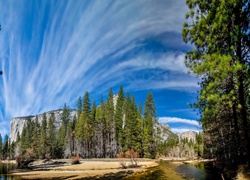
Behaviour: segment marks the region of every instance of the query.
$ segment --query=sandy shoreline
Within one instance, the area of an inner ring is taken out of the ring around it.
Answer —
[[[7,164],[16,164],[16,160],[0,160],[0,163]]]
[[[120,160],[116,159],[92,159],[90,160],[81,160],[81,164],[71,165],[69,160],[55,160],[48,162],[44,163],[38,161],[34,162],[32,166],[33,170],[16,170],[11,172],[11,175],[18,176],[24,179],[97,179],[102,177],[109,178],[119,178],[126,177],[133,174],[146,171],[146,168],[153,167],[157,166],[158,164],[155,160],[145,159],[140,159],[138,162],[139,167],[134,168],[130,168],[124,169],[121,167]],[[130,164],[130,160],[124,160],[128,166]]]
[[[212,162],[216,160],[212,159],[194,159],[184,158],[168,157],[161,157],[163,158],[159,158],[159,160],[168,161],[176,163],[182,163],[191,164],[203,162]]]

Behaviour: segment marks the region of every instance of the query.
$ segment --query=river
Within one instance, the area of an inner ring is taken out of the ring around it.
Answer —
[[[3,180],[18,180],[19,178],[12,176],[8,175],[8,172],[14,169],[16,169],[16,164],[10,163],[1,163],[0,161],[0,179]]]
[[[173,162],[161,161],[159,165],[159,166],[152,168],[151,167],[147,173],[139,174],[134,177],[130,178],[126,178],[129,180],[158,180],[180,180],[184,179],[201,180],[218,180],[222,179],[220,175],[212,165],[212,163],[206,162],[202,162],[194,164],[186,164],[179,162]]]
[[[215,180],[213,179],[219,180],[221,179],[220,175],[216,173],[216,171],[213,167],[211,163],[205,163],[191,164],[175,163],[171,162],[161,161],[159,165],[159,166],[152,168],[147,171],[147,173],[139,174],[134,177],[130,178],[126,178],[124,179],[143,180],[162,180],[166,179],[179,180],[183,179],[202,180]],[[16,168],[15,164],[8,163],[4,164],[0,163],[0,175],[1,179],[0,180],[19,180],[20,178],[8,175],[8,172]]]
[[[176,170],[179,174],[181,174],[188,179],[203,180],[218,180],[222,179],[221,175],[219,174],[218,173],[216,168],[214,167],[213,167],[212,163],[208,162],[199,162],[201,163],[193,164],[183,164],[177,167]]]

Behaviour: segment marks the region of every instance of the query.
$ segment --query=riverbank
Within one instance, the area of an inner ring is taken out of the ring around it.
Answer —
[[[16,160],[0,160],[0,163],[7,164],[16,164],[17,163]]]
[[[129,167],[130,163],[129,159],[124,160],[114,159],[97,159],[81,160],[79,164],[71,165],[71,160],[66,159],[62,160],[53,160],[48,162],[38,161],[35,162],[31,165],[29,170],[18,169],[11,172],[11,175],[17,176],[24,179],[96,179],[100,178],[113,179],[120,179],[124,177],[128,177],[137,173],[141,173],[145,172],[148,168],[158,166],[158,164],[155,160],[147,159],[140,159],[138,162],[138,167],[132,168]],[[129,168],[123,169],[121,165],[121,162],[126,164]]]
[[[207,162],[212,162],[215,160],[213,159],[204,159],[200,158],[202,159],[195,158],[193,159],[187,158],[183,157],[185,158],[177,157],[162,157],[158,159],[160,160],[173,162],[177,162],[175,163],[180,162],[190,164],[190,163],[194,163]]]

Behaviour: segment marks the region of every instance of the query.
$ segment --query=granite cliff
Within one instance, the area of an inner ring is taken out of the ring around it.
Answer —
[[[193,131],[189,130],[191,131],[186,131],[182,133],[177,133],[177,135],[179,138],[180,139],[188,138],[186,139],[191,140],[195,141],[196,139],[197,132]]]
[[[21,135],[23,129],[26,124],[28,119],[29,119],[30,117],[31,121],[35,121],[36,116],[26,116],[24,117],[16,117],[11,119],[10,126],[10,140],[11,142],[16,141],[19,132],[19,135]],[[56,129],[59,129],[60,125],[61,125],[63,110],[61,109],[57,110],[55,110],[47,112],[44,113],[46,113],[47,121],[48,121],[52,113],[56,114],[55,115],[56,121],[55,123]],[[77,112],[78,111],[70,109],[72,110],[69,110],[69,121],[72,121],[74,116],[77,115]],[[43,113],[38,115],[38,120],[40,124],[41,124],[43,117]]]

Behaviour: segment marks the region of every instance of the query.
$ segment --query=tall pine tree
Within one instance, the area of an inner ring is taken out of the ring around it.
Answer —
[[[56,132],[55,121],[56,121],[54,112],[53,111],[49,119],[48,126],[48,133],[47,131],[48,137],[48,147],[51,158],[54,158],[55,156],[55,150],[56,146],[55,148],[56,142]]]
[[[114,107],[114,100],[112,88],[110,88],[108,95],[105,112],[106,125],[107,133],[107,152],[108,157],[115,157],[117,153],[116,133],[116,127]]]
[[[41,147],[40,144],[40,125],[38,121],[38,116],[36,116],[35,119],[34,126],[32,134],[33,135],[32,138],[32,147],[34,152],[34,156],[37,158],[39,158],[39,151],[40,153],[39,147]]]
[[[116,134],[117,142],[118,152],[121,151],[121,148],[124,143],[123,142],[123,128],[124,112],[124,91],[122,86],[120,86],[120,87],[116,104],[115,112],[116,128]]]
[[[76,136],[80,141],[81,143],[84,147],[85,151],[84,156],[89,157],[90,155],[90,142],[92,130],[91,123],[91,117],[90,115],[91,111],[91,107],[90,103],[89,94],[87,91],[84,96],[84,100],[82,113],[81,113],[79,118],[76,124],[76,130],[75,128]]]
[[[201,86],[200,96],[195,107],[200,108],[202,124],[207,138],[205,141],[211,155],[221,162],[230,166],[234,164],[243,163],[247,160],[250,165],[250,160],[249,105],[247,101],[249,98],[249,78],[250,74],[249,70],[250,64],[249,58],[250,48],[249,37],[250,33],[249,28],[250,5],[248,1],[244,0],[214,1],[200,1],[186,0],[190,12],[186,14],[186,18],[192,19],[183,25],[183,38],[185,42],[189,42],[194,45],[194,49],[188,52],[186,56],[186,64],[192,72],[201,77],[200,87]]]
[[[155,137],[154,130],[154,126],[157,122],[156,113],[156,107],[154,102],[152,92],[148,93],[145,104],[144,115],[144,155],[147,157],[151,158],[155,158],[156,154],[156,147],[155,140],[154,135]]]
[[[46,156],[48,144],[47,128],[47,117],[45,112],[43,115],[43,117],[41,127],[40,143],[40,156],[44,159]]]
[[[3,153],[2,148],[3,150],[3,145],[1,133],[0,134],[0,159],[3,159]]]

